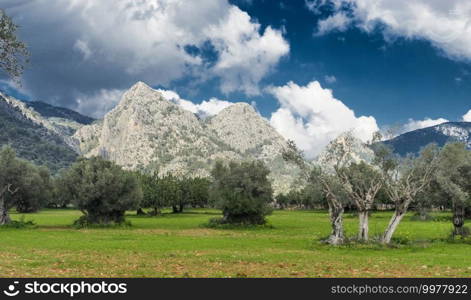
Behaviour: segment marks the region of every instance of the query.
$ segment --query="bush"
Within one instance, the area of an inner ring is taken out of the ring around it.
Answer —
[[[222,209],[223,213],[222,223],[250,225],[248,224],[263,224],[266,222],[265,217],[272,211],[269,205],[272,201],[272,195],[273,193],[271,183],[268,178],[269,171],[265,165],[261,162],[245,162],[239,163],[231,162],[227,167],[221,162],[217,162],[212,171],[212,175],[214,180],[210,190],[210,196],[218,208]]]
[[[137,207],[142,198],[142,192],[138,182],[134,174],[124,170],[112,162],[103,159],[99,157],[94,157],[89,159],[81,158],[66,172],[63,174],[61,192],[64,195],[68,195],[74,204],[84,213],[84,217],[77,221],[81,224],[119,224],[124,222],[124,215],[126,210],[132,209]]]

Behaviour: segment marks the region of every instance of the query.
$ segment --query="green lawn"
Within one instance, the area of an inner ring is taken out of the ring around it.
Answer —
[[[384,247],[373,244],[332,247],[319,243],[320,239],[329,233],[328,212],[302,211],[276,211],[268,218],[271,226],[245,229],[211,229],[203,226],[209,219],[218,215],[216,210],[192,210],[180,215],[168,214],[157,217],[139,217],[129,214],[127,220],[132,221],[132,226],[123,228],[77,229],[71,227],[72,222],[82,214],[77,210],[45,210],[38,213],[25,215],[25,220],[35,220],[36,228],[24,229],[0,228],[0,277],[400,277],[471,277],[471,244],[463,242],[446,242],[451,230],[451,222],[445,218],[446,214],[440,215],[440,221],[411,221],[408,216],[399,227],[397,236],[401,242],[394,247]],[[371,235],[379,234],[385,227],[391,213],[374,213],[370,221]],[[347,215],[345,219],[347,235],[352,236],[356,234],[357,219]],[[22,215],[13,213],[12,218],[18,220]]]

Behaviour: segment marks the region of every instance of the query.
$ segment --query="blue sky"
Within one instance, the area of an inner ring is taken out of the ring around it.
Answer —
[[[317,21],[326,18],[328,14],[315,15],[306,8],[304,0],[276,1],[239,0],[231,2],[238,5],[265,26],[270,25],[276,28],[285,27],[286,31],[285,38],[289,41],[291,48],[289,57],[281,60],[276,71],[264,79],[265,84],[282,85],[291,80],[301,85],[317,79],[327,87],[333,89],[335,97],[341,100],[359,114],[375,116],[379,124],[384,125],[406,122],[410,119],[438,118],[442,117],[451,120],[459,120],[465,112],[471,108],[471,64],[467,61],[457,61],[447,58],[427,40],[408,40],[399,36],[395,41],[386,41],[380,31],[366,33],[354,27],[345,32],[333,32],[323,36],[315,36]],[[253,97],[263,115],[269,116],[277,104],[273,96],[265,94],[258,97]],[[224,98],[217,90],[208,88],[200,96],[201,100],[214,95]],[[325,76],[335,76],[337,82],[330,84],[325,81]],[[236,99],[243,99],[245,95],[236,95]]]
[[[471,108],[471,3],[465,0],[292,0],[288,1],[248,0],[219,0],[183,1],[153,0],[139,1],[125,0],[113,1],[5,0],[3,6],[21,27],[20,36],[31,46],[32,62],[25,74],[22,88],[10,87],[9,91],[17,95],[75,109],[85,114],[100,117],[115,105],[124,91],[137,81],[143,81],[157,89],[165,90],[191,109],[211,115],[230,102],[245,101],[254,105],[283,136],[294,139],[305,150],[313,155],[318,153],[320,145],[324,145],[342,131],[355,129],[360,138],[365,139],[376,129],[400,123],[403,131],[424,127],[446,121],[471,120],[471,114],[464,116]],[[9,82],[4,78],[2,85],[5,89]]]

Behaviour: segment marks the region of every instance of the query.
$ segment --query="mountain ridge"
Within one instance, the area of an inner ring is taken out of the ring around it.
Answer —
[[[75,142],[71,137],[65,134],[66,129],[61,128],[45,119],[35,111],[29,108],[22,102],[18,100],[0,93],[0,146],[10,145],[16,151],[18,156],[39,165],[44,165],[49,167],[53,173],[57,172],[59,169],[67,167],[74,162],[78,154],[72,149]]]
[[[81,154],[87,156],[100,155],[117,163],[127,169],[137,169],[164,174],[170,173],[176,175],[209,177],[212,164],[218,159],[233,160],[262,159],[271,169],[275,190],[286,190],[294,180],[294,168],[285,163],[281,156],[282,148],[286,146],[286,141],[247,103],[236,103],[224,109],[216,115],[205,119],[198,118],[195,114],[164,98],[161,93],[139,81],[125,92],[117,106],[104,116],[103,120],[81,127],[73,136],[78,142]]]
[[[434,143],[441,147],[450,142],[462,142],[466,144],[468,149],[471,150],[471,122],[446,122],[444,123],[404,133],[398,136],[384,142],[385,144],[390,146],[393,148],[394,152],[402,156],[409,154],[418,154],[422,148],[431,143]]]

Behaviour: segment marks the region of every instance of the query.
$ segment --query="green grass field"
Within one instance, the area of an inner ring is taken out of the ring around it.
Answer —
[[[339,247],[332,247],[320,243],[320,239],[329,234],[328,212],[302,211],[276,211],[269,218],[270,226],[239,229],[211,229],[204,226],[210,218],[220,215],[216,210],[192,210],[182,214],[167,214],[157,217],[139,217],[129,214],[126,219],[132,222],[132,227],[84,229],[75,229],[71,225],[82,213],[74,210],[45,210],[38,213],[25,215],[25,220],[32,220],[37,224],[36,228],[23,229],[5,228],[0,229],[0,277],[7,277],[471,277],[471,243],[462,241],[452,242],[446,240],[451,231],[452,224],[443,214],[439,215],[439,221],[412,221],[408,216],[400,226],[397,233],[398,243],[392,247],[385,247],[374,244],[356,244]],[[370,222],[371,235],[379,234],[386,227],[390,213],[373,213]],[[345,219],[347,236],[356,235],[357,219],[347,215]],[[19,220],[22,215],[12,213],[13,219]]]

